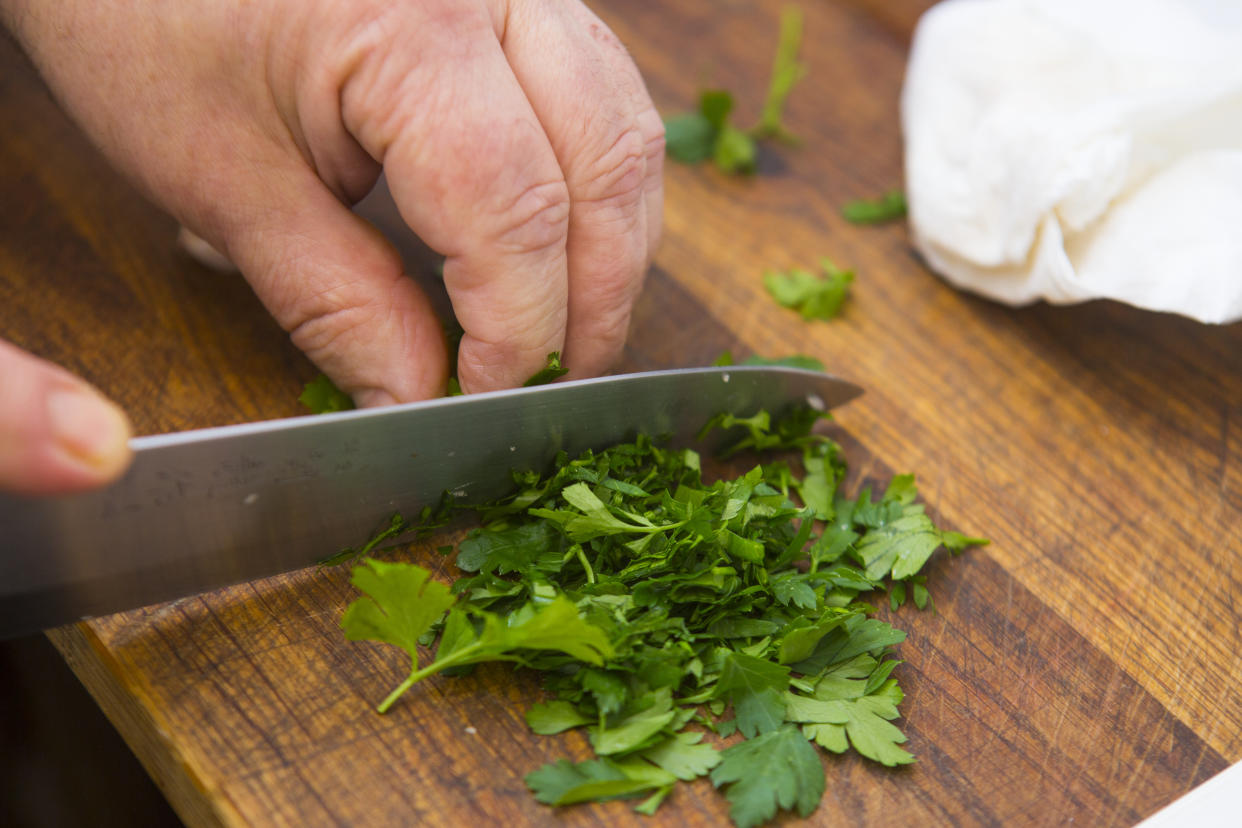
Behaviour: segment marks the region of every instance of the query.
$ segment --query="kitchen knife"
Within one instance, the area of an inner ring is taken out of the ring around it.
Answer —
[[[361,545],[396,512],[412,518],[447,492],[468,502],[500,497],[512,487],[511,469],[546,469],[560,450],[575,453],[619,443],[642,432],[687,446],[709,418],[723,411],[746,416],[764,407],[774,416],[801,402],[826,410],[862,393],[856,386],[821,373],[782,367],[733,366],[630,374],[361,410],[134,438],[132,466],[120,480],[100,490],[66,496],[29,497],[0,493],[0,636],[9,636],[179,597],[311,565],[349,546]]]

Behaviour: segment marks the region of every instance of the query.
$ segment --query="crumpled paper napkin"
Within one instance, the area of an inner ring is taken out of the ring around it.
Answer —
[[[913,239],[933,269],[953,284],[1014,305],[1042,299],[1061,304],[1106,297],[1145,308],[1182,314],[1208,323],[1242,319],[1242,3],[1237,0],[946,0],[925,13],[915,32],[902,98],[907,198]]]

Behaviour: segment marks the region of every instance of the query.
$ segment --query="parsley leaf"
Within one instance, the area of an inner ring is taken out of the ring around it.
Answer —
[[[924,514],[920,506],[908,507],[894,520],[885,522],[869,531],[856,545],[855,554],[865,568],[865,576],[874,579],[890,576],[898,580],[907,578],[917,573],[930,556],[941,544],[941,537],[930,519]]]
[[[717,133],[713,148],[712,159],[719,169],[727,173],[753,173],[756,167],[757,149],[753,138],[745,132],[729,125],[725,125]]]
[[[665,120],[665,134],[666,151],[673,159],[683,163],[692,164],[711,159],[722,171],[730,173],[753,173],[756,160],[756,147],[752,136],[727,123],[733,107],[733,99],[730,93],[720,90],[707,90],[700,93],[699,112],[672,116]]]
[[[734,105],[732,96],[729,92],[721,90],[708,90],[701,93],[699,110],[701,114],[713,130],[719,131],[725,128]]]
[[[672,159],[685,164],[698,164],[713,157],[717,130],[701,112],[695,112],[670,116],[664,120],[665,130],[666,152]]]
[[[842,210],[844,217],[849,221],[856,224],[875,224],[891,221],[905,217],[907,213],[907,203],[903,192],[899,190],[894,190],[887,193],[880,198],[872,200],[857,200],[847,203]]]
[[[847,295],[849,288],[855,277],[853,270],[840,270],[828,258],[821,261],[823,277],[801,269],[792,269],[786,272],[770,271],[764,275],[765,287],[775,300],[782,306],[798,310],[805,320],[819,319],[827,320],[837,315]]]
[[[466,611],[452,607],[455,601],[447,587],[429,580],[429,572],[416,565],[368,560],[354,569],[351,583],[367,595],[350,604],[341,622],[348,640],[378,640],[401,647],[411,655],[411,674],[382,701],[377,710],[385,713],[397,699],[418,681],[448,668],[496,660],[525,660],[519,651],[528,650],[561,652],[587,663],[600,664],[614,652],[606,633],[580,618],[574,604],[560,595],[545,606],[527,605],[504,621],[497,615],[480,610]],[[420,669],[416,647],[420,639],[447,609],[448,613],[434,661]]]
[[[354,409],[355,405],[352,399],[346,394],[337,388],[333,382],[324,374],[320,374],[306,385],[298,400],[314,414],[328,413]]]
[[[719,763],[721,755],[711,744],[702,742],[703,733],[684,731],[669,736],[641,753],[642,757],[667,771],[683,781],[690,781],[707,773]]]
[[[894,681],[889,679],[875,693],[854,698],[821,700],[790,695],[786,700],[790,721],[804,722],[803,731],[804,735],[826,749],[839,754],[847,749],[846,739],[863,756],[890,767],[915,762],[914,756],[898,746],[906,742],[906,737],[891,721],[899,716],[897,706],[904,697]]]
[[[575,705],[565,700],[555,700],[537,704],[527,711],[525,718],[532,731],[542,735],[552,735],[576,727],[591,723],[590,719],[579,713]]]
[[[987,545],[991,542],[987,538],[967,536],[955,531],[940,530],[941,541],[945,548],[953,552],[959,552],[968,546],[977,545]]]
[[[631,714],[608,726],[596,728],[590,735],[591,744],[598,755],[627,753],[653,744],[653,738],[672,722],[676,715],[673,709],[670,688],[664,687],[640,699],[640,708]]]
[[[419,659],[417,648],[420,637],[456,602],[446,586],[430,580],[430,572],[419,567],[369,559],[353,570],[351,583],[368,596],[353,601],[344,614],[341,625],[348,640],[377,640],[403,648],[411,658],[411,678],[419,673]],[[396,699],[391,695],[381,706],[381,713]],[[399,688],[403,693],[406,684]]]
[[[617,798],[671,785],[677,778],[654,767],[649,771],[633,764],[628,766],[611,760],[589,760],[575,764],[563,759],[553,764],[549,764],[527,775],[525,781],[534,793],[537,801],[552,805],[567,805],[581,802]]]
[[[773,817],[778,808],[795,811],[804,818],[816,809],[825,789],[824,770],[819,758],[805,737],[794,726],[786,725],[781,728],[737,744],[722,752],[720,762],[710,775],[715,787],[725,786],[725,796],[731,802],[730,816],[740,828],[752,828]]]
[[[732,652],[726,657],[716,688],[717,697],[728,699],[734,706],[738,730],[749,739],[759,733],[768,733],[780,727],[785,722],[784,694],[789,685],[789,668],[742,652]]]
[[[498,572],[503,575],[512,572],[525,571],[533,567],[555,571],[559,566],[562,555],[553,529],[548,523],[536,522],[493,530],[474,530],[458,546],[457,566],[465,572]]]

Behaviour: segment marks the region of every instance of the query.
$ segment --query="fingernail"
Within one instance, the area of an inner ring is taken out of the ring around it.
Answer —
[[[103,473],[113,472],[123,465],[129,453],[128,442],[130,427],[124,412],[117,406],[91,390],[82,388],[61,388],[51,392],[46,401],[52,433],[62,451],[81,463]]]

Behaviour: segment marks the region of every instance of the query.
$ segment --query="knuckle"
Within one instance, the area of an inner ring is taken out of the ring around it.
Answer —
[[[427,0],[421,3],[376,4],[372,3],[330,3],[332,25],[322,27],[330,33],[309,42],[294,65],[295,72],[314,74],[317,66],[328,66],[328,77],[317,86],[319,94],[336,91],[340,120],[348,132],[375,158],[381,160],[390,146],[406,132],[425,129],[429,113],[443,112],[460,103],[455,98],[459,91],[446,79],[446,69],[475,62],[489,44],[490,18],[473,4],[439,0]],[[417,100],[418,107],[405,104]]]
[[[622,207],[637,204],[641,194],[646,169],[648,148],[647,141],[636,125],[623,130],[605,151],[597,154],[585,164],[578,178],[578,201],[588,203],[611,203]]]
[[[364,340],[385,326],[391,308],[377,301],[357,301],[347,288],[319,294],[299,310],[290,327],[290,336],[295,345],[313,359],[320,355],[339,354],[347,351],[356,340]]]
[[[542,359],[549,351],[558,349],[562,340],[568,314],[566,298],[557,291],[545,294],[529,290],[529,295],[511,302],[491,303],[473,322],[468,331],[471,340],[479,347],[484,347],[496,352],[505,352],[518,359],[532,354]]]
[[[598,313],[605,311],[612,313],[627,313],[641,290],[645,263],[640,251],[632,250],[614,260],[613,266],[593,280],[587,291],[591,307]]]
[[[547,354],[552,351],[563,350],[558,340],[541,339],[538,343],[521,344],[510,341],[486,341],[472,338],[463,342],[458,355],[458,373],[465,387],[472,391],[486,390],[517,385],[537,370],[543,364]]]
[[[599,348],[608,353],[618,351],[627,338],[631,317],[629,305],[611,314],[603,314],[595,320],[594,338]]]
[[[527,187],[498,211],[498,228],[495,235],[497,241],[507,253],[520,254],[538,253],[553,248],[563,248],[568,238],[570,206],[569,188],[563,180],[540,182]]]
[[[575,327],[567,338],[566,350],[566,363],[576,374],[595,375],[604,372],[614,365],[621,355],[628,337],[631,320],[630,308],[607,313],[597,314],[590,320],[589,328],[586,324]]]

